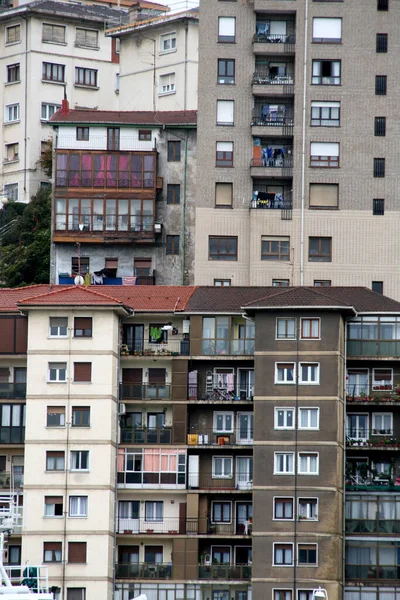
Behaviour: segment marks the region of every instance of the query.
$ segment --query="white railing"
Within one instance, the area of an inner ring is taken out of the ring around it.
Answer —
[[[140,141],[136,138],[132,137],[121,137],[119,143],[119,148],[117,145],[109,148],[107,142],[107,136],[96,136],[90,135],[89,140],[77,140],[75,136],[68,136],[60,135],[57,140],[57,149],[76,149],[120,151],[150,151],[155,150],[155,140],[144,141]]]

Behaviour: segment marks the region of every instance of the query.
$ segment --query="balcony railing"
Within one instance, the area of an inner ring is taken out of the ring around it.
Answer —
[[[133,277],[136,277],[135,285],[155,285],[156,274],[154,269],[151,274],[147,275],[133,275]],[[74,285],[74,280],[75,278],[64,273],[59,273],[58,280],[59,285]],[[124,278],[120,277],[103,277],[103,285],[122,285]]]
[[[251,426],[243,429],[239,427],[234,428],[232,432],[216,432],[212,429],[208,429],[203,427],[190,427],[187,436],[187,441],[188,445],[220,446],[233,445],[253,445],[253,428]]]
[[[137,488],[145,487],[149,489],[158,487],[167,489],[168,488],[175,488],[178,486],[181,488],[185,488],[186,484],[186,472],[161,472],[149,471],[126,471],[124,472],[118,472],[117,483],[121,485],[133,486]]]
[[[172,535],[180,533],[185,533],[185,520],[181,520],[178,518],[171,517],[160,520],[148,520],[141,518],[127,518],[119,517],[117,520],[117,532],[120,534],[141,534],[146,535],[167,534]]]
[[[135,235],[144,234],[153,235],[154,231],[154,215],[147,215],[143,214],[139,215],[95,214],[75,214],[57,213],[55,221],[55,231],[61,231],[72,232],[76,235],[86,235],[90,233],[94,235],[116,233]]]
[[[294,82],[294,74],[286,75],[275,75],[270,73],[269,70],[257,69],[253,74],[252,80],[252,84],[257,85],[288,85],[293,86]]]
[[[245,520],[233,520],[229,523],[213,523],[210,517],[206,517],[200,518],[186,518],[186,534],[206,535],[209,536],[217,535],[221,536],[226,535],[239,535],[248,536],[252,534],[252,520],[243,521]]]
[[[345,578],[347,579],[366,580],[369,584],[374,580],[395,580],[400,579],[400,566],[378,566],[369,564],[367,565],[350,565],[346,564],[345,569]]]
[[[123,348],[121,350],[121,354],[125,355],[144,356],[179,356],[177,355],[186,356],[190,356],[190,340],[186,339],[176,339],[172,340],[170,339],[164,343],[148,343],[143,341],[123,344]]]
[[[211,473],[199,472],[201,473],[188,473],[188,489],[194,489],[199,488],[199,489],[222,490],[252,490],[253,486],[252,476],[244,474],[232,474],[231,477],[222,477],[216,476]]]
[[[281,169],[289,168],[293,167],[292,155],[288,156],[275,158],[274,157],[266,158],[255,158],[251,159],[251,167],[276,168],[283,168]],[[288,151],[289,154],[293,153],[291,147]]]
[[[4,426],[0,426],[0,444],[23,444],[25,440],[25,426],[17,427],[12,426],[8,427]]]
[[[253,126],[278,127],[293,127],[294,123],[293,117],[290,113],[282,114],[277,114],[269,115],[263,114],[262,109],[255,109],[253,112],[251,125]]]
[[[346,431],[346,447],[356,448],[384,450],[400,450],[400,441],[392,437],[393,435],[393,430],[389,429],[383,429],[379,430],[375,429],[368,430],[364,429],[350,429]]]
[[[119,517],[117,520],[117,533],[127,535],[175,535],[177,534],[221,536],[226,535],[233,535],[250,536],[252,533],[252,521],[234,520],[229,523],[213,523],[210,517],[198,517],[183,519],[172,517],[166,517],[159,521],[154,520],[150,521],[142,518],[127,518]]]
[[[202,339],[202,355],[253,355],[254,351],[255,339],[236,339],[232,340],[226,339]]]
[[[267,197],[252,199],[250,203],[250,209],[269,209],[293,210],[292,201],[290,197],[289,198],[283,197],[281,194],[267,193],[264,195]]]
[[[345,523],[345,530],[347,534],[357,533],[368,534],[400,534],[400,521],[395,519],[382,519],[378,518],[372,520],[363,518],[361,519],[350,519],[346,518]]]
[[[26,383],[0,383],[0,399],[26,399]]]
[[[254,393],[254,384],[242,385],[238,385],[229,391],[225,388],[218,388],[218,381],[214,382],[215,386],[211,391],[208,389],[200,388],[195,384],[190,384],[188,387],[188,396],[189,400],[194,401],[227,402],[237,401],[246,402],[252,402]]]
[[[296,40],[295,34],[277,34],[263,33],[257,32],[253,37],[253,43],[272,44],[284,44],[283,52],[293,52],[293,46]],[[273,49],[270,50],[273,52]]]
[[[209,579],[240,580],[249,580],[251,577],[251,565],[237,564],[239,565],[199,565],[199,579]]]
[[[168,563],[159,564],[143,563],[136,563],[122,564],[120,563],[116,565],[116,577],[120,579],[170,579],[172,576],[172,564]]]
[[[120,386],[120,398],[123,400],[140,400],[144,399],[153,400],[162,400],[170,398],[171,386],[170,384],[148,384],[122,383]]]
[[[172,440],[172,427],[154,428],[136,428],[133,427],[129,428],[121,428],[121,444],[170,444]]]
[[[81,140],[77,141],[76,136],[71,136],[61,135],[56,138],[57,144],[56,149],[65,149],[80,150],[84,149],[97,150],[107,150],[107,144],[108,140],[106,135],[93,135],[91,131],[90,138],[87,140]],[[127,151],[152,151],[156,150],[156,140],[140,141],[136,137],[130,136],[124,136],[120,141],[120,146],[119,150],[122,152]]]
[[[347,356],[369,356],[400,357],[400,340],[386,340],[366,339],[350,340],[347,343]]]

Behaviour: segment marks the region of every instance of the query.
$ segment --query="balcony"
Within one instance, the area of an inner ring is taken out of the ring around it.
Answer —
[[[120,396],[121,400],[164,400],[170,398],[171,390],[171,384],[148,384],[122,383],[120,386]]]
[[[279,111],[271,111],[271,106],[264,104],[260,106],[256,106],[253,110],[251,123],[253,136],[262,136],[266,134],[279,137],[284,136],[292,136],[294,121],[292,110],[288,110],[282,105]],[[265,128],[269,128],[266,131]]]
[[[347,356],[352,357],[356,356],[362,359],[368,357],[400,357],[400,339],[398,339],[398,328],[400,321],[395,317],[360,317],[349,322],[348,327]]]
[[[24,475],[20,473],[10,472],[6,472],[2,471],[4,472],[0,472],[0,489],[9,491],[14,489],[15,490],[23,487]]]
[[[294,95],[294,74],[280,75],[271,74],[269,70],[262,69],[258,69],[253,73],[252,82],[253,89],[252,90],[254,96],[287,96],[289,97]]]
[[[26,383],[0,383],[0,399],[26,399]]]
[[[121,444],[171,444],[172,438],[172,427],[154,428],[121,428]]]
[[[4,426],[0,426],[0,444],[24,444],[25,438],[25,427],[23,426],[17,427],[19,426],[10,426],[8,427]]]
[[[105,240],[114,242],[125,241],[134,241],[154,242],[157,230],[153,214],[123,214],[109,213],[104,215],[103,213],[96,214],[80,213],[71,215],[66,213],[58,212],[56,213],[53,237],[53,241],[65,241],[66,238],[77,239],[87,242],[100,243]]]
[[[156,277],[155,270],[152,270],[149,275],[135,275],[132,277],[136,277],[135,285],[156,285]],[[103,277],[103,285],[113,285],[117,286],[123,284],[123,277]],[[59,273],[59,279],[58,283],[65,285],[74,285],[74,277],[70,276],[69,274]]]
[[[293,207],[292,202],[291,193],[284,196],[282,194],[271,192],[258,192],[257,194],[253,193],[253,198],[250,203],[250,209],[256,209],[263,210],[261,209],[274,210],[292,210]]]
[[[200,471],[200,473],[194,472],[188,474],[188,489],[221,490],[251,491],[253,487],[252,475],[242,474],[231,475],[231,477],[219,478],[209,472],[204,472]]]
[[[188,397],[189,401],[196,401],[215,404],[216,403],[230,403],[234,401],[236,402],[253,403],[254,388],[254,384],[238,386],[232,391],[228,391],[225,389],[221,389],[217,387],[211,390],[207,387],[203,389],[194,384],[189,384],[188,389]]]
[[[142,341],[127,343],[122,345],[121,350],[121,355],[126,356],[155,356],[159,357],[178,356],[190,356],[190,343],[189,339],[167,339],[169,340],[162,343],[146,343]]]
[[[345,519],[345,532],[348,534],[358,533],[365,534],[400,534],[400,521],[396,519],[383,519],[377,518],[373,520],[364,518],[360,519]],[[396,490],[399,491],[400,487]]]
[[[137,471],[130,471],[126,472],[118,472],[118,477],[117,482],[119,486],[130,488],[130,487],[140,489],[177,489],[175,488],[184,489],[186,486],[186,476],[185,472],[181,472],[177,473],[173,472]]]
[[[232,432],[215,433],[213,429],[209,429],[202,427],[190,427],[187,436],[187,444],[191,445],[210,446],[219,448],[228,446],[239,445],[249,446],[253,444],[253,427],[249,423],[248,427],[242,428],[240,427],[234,428]]]
[[[224,355],[229,356],[240,355],[244,356],[249,355],[254,355],[254,351],[255,339],[229,339],[226,338],[222,339],[202,339],[202,355],[208,356],[211,355]]]
[[[199,564],[199,579],[205,579],[209,580],[212,579],[235,580],[251,580],[251,565],[246,564],[228,565],[205,565]]]
[[[257,158],[253,158],[250,163],[252,177],[277,177],[282,178],[291,176],[293,164],[292,155],[293,150],[291,147],[287,149],[287,154],[276,158],[272,157]]]
[[[386,580],[391,581],[400,579],[400,566],[378,566],[369,564],[367,565],[353,565],[345,564],[345,576],[346,580],[350,579],[359,581],[365,580],[370,586],[376,579],[377,581]]]
[[[186,518],[186,533],[189,535],[220,536],[233,535],[248,536],[252,535],[252,520],[245,521],[243,520],[237,520],[233,519],[230,523],[213,523],[210,516],[205,518]]]
[[[185,534],[185,521],[178,518],[170,517],[165,518],[159,521],[153,520],[149,521],[142,518],[125,518],[119,517],[117,520],[117,533],[128,535],[161,535],[168,535]]]
[[[259,55],[293,54],[294,55],[296,39],[295,34],[281,34],[257,33],[253,37],[253,50],[254,54]]]
[[[79,150],[100,150],[107,151],[108,137],[105,135],[93,135],[91,130],[89,140],[77,140],[76,136],[60,135],[56,138],[57,146],[56,145],[57,150]],[[119,140],[120,148],[120,152],[133,151],[156,151],[156,140],[140,141],[136,137],[130,136],[125,136]]]
[[[170,579],[172,576],[172,564],[170,563],[159,564],[139,563],[131,563],[127,564],[116,564],[116,579]]]
[[[393,435],[393,430],[389,429],[384,429],[380,430],[374,429],[369,430],[364,428],[359,429],[355,428],[346,429],[346,448],[354,448],[358,450],[374,449],[375,450],[389,450],[391,451],[400,450],[400,441],[392,437]]]

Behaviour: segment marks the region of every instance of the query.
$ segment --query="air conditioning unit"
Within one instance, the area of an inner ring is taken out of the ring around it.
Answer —
[[[118,412],[119,416],[122,416],[126,414],[126,405],[124,403],[120,403],[119,406],[119,410]]]

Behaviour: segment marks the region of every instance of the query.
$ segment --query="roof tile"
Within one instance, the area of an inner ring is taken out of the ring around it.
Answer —
[[[72,109],[64,113],[60,109],[50,118],[50,123],[105,123],[139,125],[146,125],[158,127],[165,125],[190,125],[195,126],[197,123],[197,111],[193,110],[183,111],[118,111],[96,110],[76,110]]]

